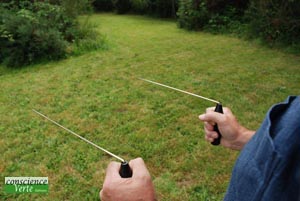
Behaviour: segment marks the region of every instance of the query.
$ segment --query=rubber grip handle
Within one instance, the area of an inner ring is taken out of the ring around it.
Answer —
[[[217,125],[216,123],[214,126],[214,132],[215,130],[218,134],[218,138],[217,138],[212,142],[211,143],[211,144],[216,146],[220,144],[221,140],[221,136],[222,137]],[[222,105],[223,104],[219,103],[216,105],[215,112],[222,113],[223,115],[223,110]]]
[[[132,171],[127,161],[123,161],[122,163],[121,161],[121,166],[119,172],[119,173],[122,178],[128,178],[132,177]]]

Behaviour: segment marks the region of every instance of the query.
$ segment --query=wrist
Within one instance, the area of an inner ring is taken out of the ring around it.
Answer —
[[[234,150],[242,150],[244,146],[245,146],[255,133],[255,131],[247,129],[247,128],[241,126],[241,128],[240,128],[237,136],[238,136],[234,142],[232,144],[230,148]]]

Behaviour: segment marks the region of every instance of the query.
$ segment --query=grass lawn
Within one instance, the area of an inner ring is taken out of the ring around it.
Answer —
[[[112,158],[33,113],[33,107],[70,129],[128,160],[141,156],[152,174],[159,200],[221,200],[225,193],[238,152],[212,146],[204,140],[202,125],[197,116],[215,104],[140,81],[138,77],[149,79],[221,101],[223,105],[231,108],[243,125],[256,130],[270,106],[285,99],[289,95],[299,95],[300,73],[300,57],[265,48],[253,43],[232,37],[185,31],[177,28],[175,22],[130,15],[99,14],[91,16],[90,20],[97,25],[100,32],[106,35],[110,48],[57,62],[36,65],[16,70],[0,67],[0,168],[1,182],[0,197],[11,200],[97,200],[104,179],[106,167]],[[49,176],[49,194],[7,194],[3,192],[4,180],[8,176]]]

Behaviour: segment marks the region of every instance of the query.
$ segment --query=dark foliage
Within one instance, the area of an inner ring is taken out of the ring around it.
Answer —
[[[96,11],[110,11],[114,10],[114,6],[112,1],[110,0],[95,0],[92,4]]]
[[[118,14],[124,14],[130,11],[131,6],[130,1],[131,0],[114,0],[113,2],[116,10]]]
[[[115,10],[119,14],[131,13],[146,14],[159,17],[162,18],[174,18],[176,17],[176,13],[178,9],[178,0],[95,0],[93,4],[94,7],[96,11],[106,11]]]
[[[160,17],[165,18],[170,17],[174,17],[176,16],[176,12],[178,8],[178,1],[172,0],[156,0],[155,4],[156,8],[157,15]]]
[[[135,13],[142,14],[150,13],[149,1],[147,0],[130,0],[131,6],[131,11]]]
[[[224,33],[236,33],[242,35],[247,35],[253,38],[260,38],[269,44],[279,44],[296,46],[300,46],[300,1],[292,0],[209,0],[179,0],[178,23],[180,27],[188,29],[203,29],[211,32]]]
[[[177,13],[178,17],[178,21],[179,27],[184,28],[191,30],[200,29],[204,27],[208,22],[210,18],[209,13],[207,9],[206,3],[203,1],[203,2],[191,0],[183,0],[185,1],[180,1],[179,5],[179,9]]]
[[[71,29],[74,24],[64,13],[61,7],[44,3],[37,3],[19,6],[9,9],[1,7],[0,18],[0,39],[1,43],[0,56],[1,61],[3,61],[9,66],[20,66],[32,63],[36,61],[45,59],[48,60],[58,59],[65,56],[66,40],[72,40],[73,38]]]
[[[178,20],[179,26],[183,28],[192,29],[203,29],[203,28],[215,30],[220,30],[225,28],[229,26],[229,24],[233,21],[237,22],[243,20],[243,16],[246,9],[248,5],[248,0],[241,1],[241,0],[230,1],[228,0],[179,0]]]
[[[250,27],[250,31],[251,37],[259,37],[263,39],[270,44],[277,43],[289,44],[290,45],[296,44],[300,45],[300,1],[292,0],[287,1],[285,0],[263,0],[259,1],[255,0],[250,3],[251,4],[246,16],[249,22]]]
[[[226,9],[226,7],[232,7],[236,9],[242,14],[243,14],[244,10],[248,7],[249,1],[250,0],[208,0],[206,1],[207,7],[207,8],[210,12],[217,13],[223,13]]]
[[[84,3],[88,3],[88,0],[79,0],[73,3],[73,5],[66,5],[69,0],[59,1],[52,0],[48,2],[38,1],[26,1],[1,1],[0,10],[0,63],[4,63],[8,66],[17,67],[26,65],[45,60],[56,60],[62,58],[71,53],[69,47],[71,43],[80,44],[81,49],[87,47],[91,50],[91,47],[99,47],[99,44],[93,44],[91,42],[97,43],[96,35],[91,28],[87,26],[83,27],[80,26],[76,19],[76,13],[80,14],[79,10],[83,11]],[[80,40],[87,41],[88,45],[83,44]],[[75,4],[80,4],[80,6],[76,8]],[[85,38],[92,38],[90,40]]]

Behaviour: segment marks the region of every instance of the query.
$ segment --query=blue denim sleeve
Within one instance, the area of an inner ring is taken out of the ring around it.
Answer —
[[[231,180],[224,199],[226,201],[300,201],[300,96],[294,96],[288,98],[285,102],[274,105],[269,111],[261,126],[253,137],[245,146],[237,160],[233,170]]]

